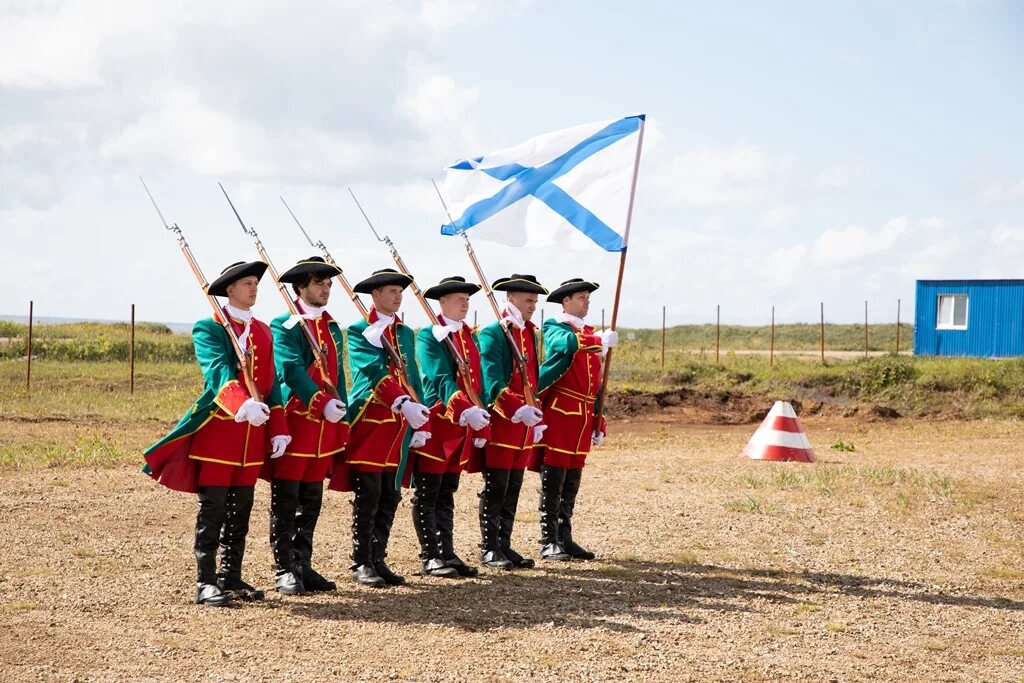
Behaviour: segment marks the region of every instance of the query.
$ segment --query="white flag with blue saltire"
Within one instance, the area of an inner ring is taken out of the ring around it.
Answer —
[[[443,191],[453,222],[442,225],[441,234],[456,235],[463,231],[474,237],[513,246],[554,246],[570,248],[598,247],[611,252],[622,252],[628,244],[628,211],[645,115],[635,115],[616,120],[585,124],[534,137],[514,147],[453,164],[447,168]]]

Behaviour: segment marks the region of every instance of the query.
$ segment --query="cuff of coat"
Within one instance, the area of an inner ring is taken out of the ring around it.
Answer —
[[[493,406],[493,410],[500,416],[505,419],[511,420],[516,411],[520,408],[525,405],[524,401],[507,387],[501,390],[495,400]]]
[[[448,401],[446,405],[443,417],[455,424],[458,424],[463,412],[467,409],[473,406],[464,392],[460,390],[454,393]]]
[[[231,380],[222,386],[215,399],[215,403],[230,415],[235,415],[242,404],[251,397],[242,383],[237,380]]]
[[[472,431],[471,438],[480,438],[487,439],[489,442],[491,439],[491,428],[489,424],[483,428],[484,429]]]
[[[399,397],[408,393],[404,390],[396,379],[390,375],[386,375],[376,386],[373,392],[374,396],[382,403],[389,407],[391,407]]]
[[[268,423],[268,440],[276,436],[289,435],[286,417],[286,412],[282,406],[273,406],[270,410],[270,415]]]
[[[327,393],[319,389],[311,398],[308,404],[308,414],[315,419],[322,419],[324,407],[332,399]]]
[[[601,337],[597,335],[580,334],[579,337],[580,350],[589,351],[600,351],[603,347],[603,342]]]

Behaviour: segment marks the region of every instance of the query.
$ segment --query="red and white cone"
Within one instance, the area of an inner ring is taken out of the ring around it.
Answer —
[[[788,402],[776,401],[761,425],[755,432],[743,450],[743,455],[751,459],[776,461],[814,462],[815,456],[812,447],[800,423],[792,406]]]

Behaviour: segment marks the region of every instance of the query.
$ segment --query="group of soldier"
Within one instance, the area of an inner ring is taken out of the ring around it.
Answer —
[[[540,472],[540,557],[545,560],[593,559],[594,555],[573,540],[572,521],[586,455],[605,438],[606,424],[594,411],[601,381],[602,356],[618,341],[614,330],[599,332],[584,322],[596,283],[573,277],[549,293],[532,275],[513,274],[492,283],[491,290],[505,294],[500,319],[476,332],[466,322],[471,297],[482,288],[460,276],[448,277],[422,293],[437,305],[437,322],[415,333],[398,316],[411,276],[391,269],[380,269],[354,286],[355,294],[369,294],[373,304],[365,318],[348,327],[346,334],[326,309],[338,267],[316,256],[301,261],[278,277],[293,289],[295,308],[265,325],[251,312],[266,262],[232,263],[208,288],[207,294],[228,299],[218,316],[197,321],[193,333],[196,356],[205,379],[205,390],[170,433],[147,450],[145,471],[169,488],[198,494],[194,549],[197,565],[196,603],[213,606],[263,598],[263,593],[242,578],[242,565],[257,479],[270,483],[269,529],[277,592],[288,595],[334,590],[337,585],[313,568],[314,536],[321,510],[325,480],[331,490],[352,491],[352,580],[370,588],[404,584],[405,580],[386,564],[388,543],[403,487],[412,487],[412,514],[424,576],[474,577],[479,570],[462,560],[454,549],[454,498],[462,472],[482,472],[483,484],[479,494],[480,564],[498,570],[533,568],[535,562],[512,547],[512,533],[526,468]],[[532,321],[541,295],[563,309],[543,324],[544,361],[539,360],[540,334]],[[346,392],[345,347],[352,389]]]

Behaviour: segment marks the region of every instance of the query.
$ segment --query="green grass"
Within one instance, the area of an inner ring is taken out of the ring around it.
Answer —
[[[666,347],[673,349],[703,350],[713,357],[716,343],[716,330],[714,324],[674,326],[666,329]],[[740,326],[722,325],[720,347],[723,352],[741,350],[768,350],[771,345],[771,326]],[[818,324],[776,324],[774,349],[817,351],[820,347],[820,328]],[[825,351],[864,351],[864,326],[856,324],[825,324]],[[891,352],[896,350],[896,324],[868,325],[868,350]],[[620,328],[620,338],[631,339],[643,345],[661,350],[661,329],[636,329]],[[910,351],[913,339],[913,326],[904,322],[900,327],[900,351]]]

